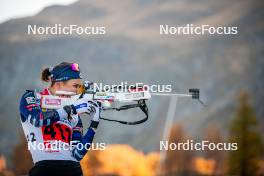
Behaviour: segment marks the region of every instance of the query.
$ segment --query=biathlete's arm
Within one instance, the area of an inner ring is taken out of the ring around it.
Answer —
[[[87,152],[91,145],[94,138],[94,136],[96,131],[97,125],[98,127],[98,122],[94,121],[92,121],[90,126],[87,131],[86,134],[82,136],[80,140],[77,144],[77,146],[80,142],[81,143],[83,147],[77,148],[79,147],[75,147],[72,152],[72,156],[78,161],[82,160],[82,159]]]
[[[82,138],[83,130],[83,126],[82,121],[79,115],[78,118],[78,122],[76,126],[74,128],[73,126],[72,141],[80,142]]]
[[[87,131],[85,135],[82,136],[77,144],[77,145],[80,144],[83,146],[81,147],[77,147],[77,146],[73,149],[72,154],[72,155],[75,159],[79,161],[82,160],[82,159],[87,152],[91,145],[94,138],[95,133],[99,123],[101,107],[101,104],[98,104],[98,102],[88,102],[92,105],[91,108],[93,112],[93,118],[91,122],[90,126]]]

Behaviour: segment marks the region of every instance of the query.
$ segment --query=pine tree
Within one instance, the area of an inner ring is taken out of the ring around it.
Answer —
[[[239,105],[236,113],[234,118],[231,123],[230,130],[230,143],[237,143],[238,149],[236,150],[230,151],[228,162],[229,173],[230,175],[253,176],[258,174],[258,164],[260,155],[262,150],[262,146],[260,132],[258,132],[258,123],[255,115],[251,106],[248,101],[248,96],[246,92],[242,92],[239,98]]]

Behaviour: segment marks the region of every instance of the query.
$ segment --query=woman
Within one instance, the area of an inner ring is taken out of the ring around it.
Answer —
[[[21,98],[20,107],[21,123],[29,144],[35,143],[37,147],[29,147],[33,160],[34,166],[29,173],[30,176],[48,176],[53,175],[60,176],[78,176],[83,174],[79,162],[86,153],[92,141],[99,123],[100,109],[100,104],[95,101],[89,101],[83,98],[78,100],[71,105],[55,110],[47,109],[43,109],[40,102],[42,96],[47,95],[54,95],[67,96],[80,93],[78,91],[82,84],[80,72],[77,64],[64,62],[54,67],[44,69],[42,73],[42,81],[49,82],[51,83],[49,87],[38,93],[33,91],[27,90]],[[86,134],[82,135],[82,122],[79,115],[85,113],[89,114],[93,117],[90,126],[87,131]],[[72,141],[77,141],[77,143],[85,147],[63,148],[60,146],[66,146],[63,144],[71,144]],[[54,143],[57,147],[55,149],[51,147]]]

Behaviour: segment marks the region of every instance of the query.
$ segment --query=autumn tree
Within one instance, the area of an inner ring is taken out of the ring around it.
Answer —
[[[214,172],[213,170],[213,175],[223,175],[224,169],[224,161],[226,154],[226,152],[222,150],[209,150],[207,147],[206,150],[204,152],[206,159],[212,159],[215,161]],[[207,141],[214,143],[221,143],[225,142],[219,129],[215,124],[209,124],[206,129],[204,133],[204,140]]]
[[[189,150],[177,150],[179,149],[173,150],[169,149],[167,152],[167,154],[165,160],[163,164],[163,167],[165,171],[165,175],[184,175],[184,176],[188,175],[192,175],[193,167],[192,169],[193,152]],[[181,125],[178,124],[173,126],[170,132],[169,143],[169,144],[173,143],[177,144],[186,142],[188,138],[185,134],[183,129]]]
[[[230,130],[230,142],[239,144],[237,150],[230,151],[228,162],[229,170],[229,175],[251,176],[258,175],[258,164],[262,149],[262,145],[261,140],[260,131],[258,131],[258,123],[256,117],[250,104],[248,99],[248,93],[242,92],[239,98],[239,105],[236,112],[235,116],[231,123]]]
[[[82,167],[84,176],[95,176],[93,175],[102,176],[126,176],[130,175],[141,176],[154,176],[156,171],[159,159],[159,155],[157,152],[153,152],[145,154],[141,151],[136,150],[129,145],[121,144],[113,144],[111,145],[107,145],[104,150],[93,150],[89,151],[81,162]]]
[[[28,174],[29,171],[32,166],[33,168],[33,162],[29,151],[27,147],[27,142],[25,137],[22,133],[20,136],[20,143],[16,145],[13,151],[12,159],[13,163],[14,171],[17,175],[24,175]]]

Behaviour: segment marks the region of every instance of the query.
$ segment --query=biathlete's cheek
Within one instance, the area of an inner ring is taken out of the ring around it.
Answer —
[[[72,92],[77,92],[77,88],[73,86],[72,86],[68,88],[67,91]]]
[[[75,86],[72,91],[72,92],[76,92],[74,93],[78,94],[78,90]]]

